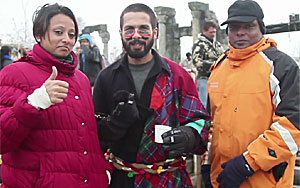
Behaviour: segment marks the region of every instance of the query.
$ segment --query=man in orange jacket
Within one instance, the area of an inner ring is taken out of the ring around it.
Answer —
[[[299,149],[300,141],[299,121],[300,113],[300,97],[299,68],[296,63],[291,57],[276,49],[276,43],[271,39],[266,39],[263,35],[266,30],[263,20],[264,15],[262,9],[254,0],[238,0],[231,5],[228,10],[228,19],[220,25],[227,24],[227,28],[229,40],[229,50],[216,61],[211,68],[212,71],[208,83],[208,88],[213,125],[212,142],[210,150],[211,173],[210,177],[213,187],[227,188],[248,187],[258,188],[263,187],[293,187],[293,183],[295,160],[295,155]]]

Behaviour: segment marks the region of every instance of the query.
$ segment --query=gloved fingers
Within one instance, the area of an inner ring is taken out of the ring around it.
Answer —
[[[112,113],[112,115],[117,116],[119,116],[121,112],[125,107],[125,103],[123,102],[119,102],[115,108]]]
[[[128,104],[132,105],[134,102],[134,94],[130,93],[128,97]]]
[[[169,152],[169,156],[174,157],[180,156],[184,153],[183,149],[178,149],[180,150],[173,150]]]
[[[113,97],[117,103],[120,102],[126,102],[127,104],[130,94],[128,91],[124,90],[120,90],[116,92],[113,96]]]
[[[175,150],[182,148],[182,144],[163,144],[162,146],[164,150],[164,151],[168,151]]]
[[[221,164],[221,167],[224,169],[226,166],[228,162],[224,162],[226,163]]]
[[[170,130],[162,134],[161,136],[164,140],[164,138],[174,136],[181,133],[181,130],[177,129],[174,129]]]
[[[225,182],[221,182],[219,185],[219,188],[229,188],[227,184]]]
[[[161,136],[163,140],[164,145],[165,144],[170,144],[179,143],[183,142],[183,137],[181,135],[177,134],[173,134],[165,136],[165,133]]]
[[[223,175],[223,171],[218,175],[217,180],[217,181],[219,184],[222,180]]]

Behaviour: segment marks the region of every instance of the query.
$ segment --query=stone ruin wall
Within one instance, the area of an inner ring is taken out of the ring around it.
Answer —
[[[180,38],[184,36],[193,36],[193,42],[198,38],[198,34],[201,33],[203,25],[206,20],[212,20],[216,22],[218,26],[216,38],[226,49],[227,41],[227,37],[225,31],[220,29],[218,21],[214,12],[209,10],[209,5],[204,3],[198,2],[189,2],[188,5],[192,15],[192,20],[190,26],[180,27],[176,22],[175,16],[176,12],[174,8],[164,7],[161,6],[153,8],[156,14],[158,19],[158,29],[159,27],[158,39],[155,43],[154,48],[158,50],[161,55],[180,63],[181,57],[181,53]],[[110,39],[110,35],[107,29],[107,24],[100,24],[98,25],[85,27],[82,31],[82,33],[91,33],[97,31],[102,40],[104,45],[103,54],[106,57],[108,57],[108,43]],[[191,43],[189,48],[192,48],[193,43]]]

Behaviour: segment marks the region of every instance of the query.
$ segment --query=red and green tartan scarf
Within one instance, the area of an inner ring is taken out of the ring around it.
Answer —
[[[164,152],[161,145],[154,142],[154,127],[156,124],[163,125],[167,125],[175,128],[197,120],[193,118],[195,110],[200,110],[205,111],[198,97],[187,94],[193,92],[184,91],[174,78],[172,68],[173,65],[168,63],[170,70],[170,74],[167,72],[163,72],[158,76],[152,92],[150,108],[154,109],[154,113],[152,117],[148,119],[145,126],[137,155],[137,163],[150,164],[157,162],[166,160],[169,154]],[[165,172],[160,174],[140,175],[136,175],[135,180],[135,188],[158,188],[162,187],[175,188],[193,188],[189,175],[184,167],[183,169],[179,169],[172,172]],[[206,142],[208,137],[209,123],[205,123],[201,133],[201,138],[203,142]],[[202,147],[196,151],[201,155],[207,148]]]

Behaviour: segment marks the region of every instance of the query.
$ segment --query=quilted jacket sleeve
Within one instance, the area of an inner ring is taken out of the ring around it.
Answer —
[[[27,136],[30,132],[31,128],[39,124],[40,120],[39,111],[29,104],[27,102],[27,96],[34,91],[30,89],[29,82],[24,74],[18,68],[15,63],[1,70],[0,75],[0,138],[1,140],[0,153],[3,154],[17,149],[22,142]]]

